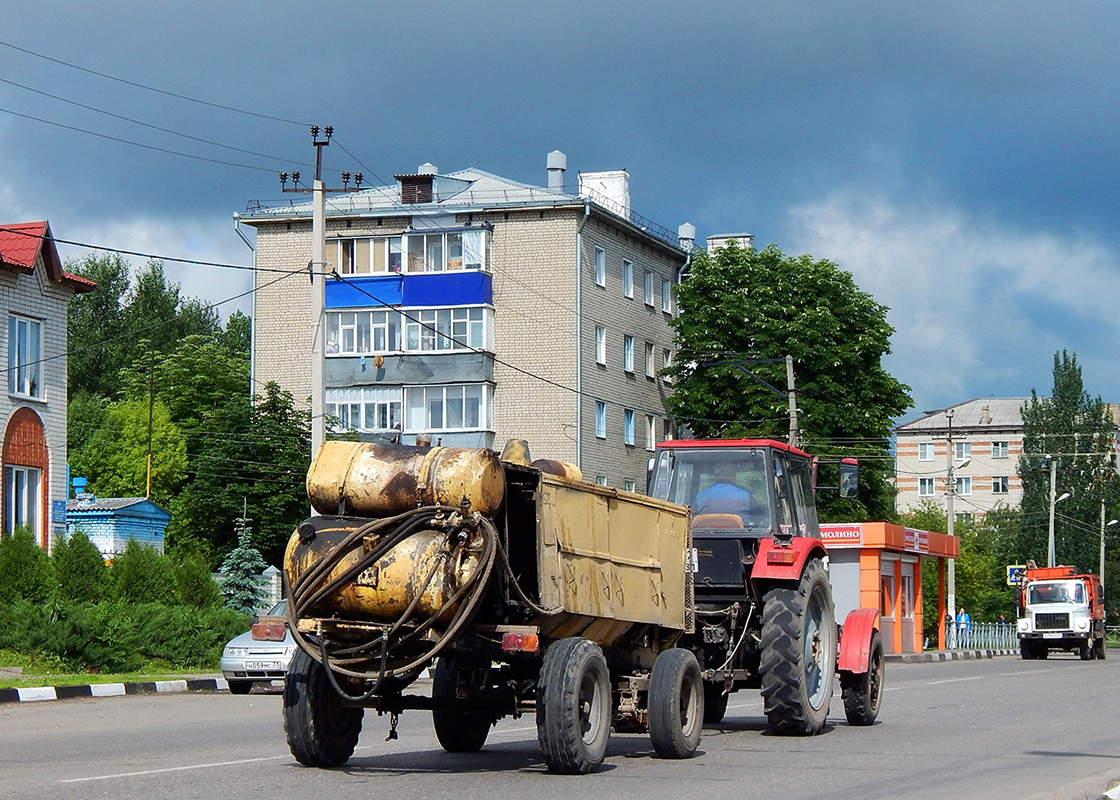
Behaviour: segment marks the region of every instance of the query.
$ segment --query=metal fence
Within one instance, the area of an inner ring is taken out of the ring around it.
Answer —
[[[1018,649],[1018,642],[1015,624],[1008,622],[970,622],[958,623],[951,620],[946,620],[946,649]]]
[[[1019,645],[1015,624],[1009,622],[1001,623],[988,623],[982,622],[958,623],[951,620],[946,620],[946,649],[1018,649]],[[1106,630],[1106,644],[1110,646],[1120,646],[1120,626],[1108,626]]]

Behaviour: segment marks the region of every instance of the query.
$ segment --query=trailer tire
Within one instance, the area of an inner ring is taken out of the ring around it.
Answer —
[[[656,658],[652,672],[648,697],[649,731],[653,746],[659,757],[678,759],[693,757],[700,741],[704,719],[705,699],[704,685],[698,661],[691,651],[681,648],[671,648],[660,653]]]
[[[881,637],[878,631],[873,631],[870,644],[868,670],[862,673],[841,672],[840,681],[846,718],[849,724],[855,726],[868,726],[874,723],[880,710],[884,689],[885,661]]]
[[[476,752],[484,746],[492,725],[491,718],[461,708],[441,707],[437,705],[432,710],[432,720],[437,738],[443,750],[453,753],[467,753]],[[436,664],[433,678],[432,691],[433,700],[455,700],[458,695],[460,664],[452,658],[440,657]]]
[[[284,728],[290,750],[297,761],[306,766],[319,767],[337,767],[347,762],[355,749],[361,729],[364,708],[345,706],[331,686],[323,666],[301,649],[297,649],[289,666],[283,694],[283,716]]]
[[[764,705],[770,728],[775,733],[791,735],[813,735],[820,732],[827,718],[832,694],[837,654],[834,610],[827,573],[819,558],[807,560],[797,589],[775,588],[765,594],[762,622],[760,670]]]
[[[704,714],[703,721],[708,724],[718,724],[725,717],[729,696],[722,683],[706,683],[704,685]]]
[[[539,746],[550,770],[561,774],[585,774],[596,771],[603,762],[610,733],[612,710],[611,690],[606,660],[600,646],[578,636],[555,642],[545,653],[537,687],[537,725]]]

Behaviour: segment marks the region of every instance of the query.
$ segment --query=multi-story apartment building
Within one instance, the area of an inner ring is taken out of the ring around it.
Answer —
[[[949,465],[952,461],[955,490],[954,510],[956,514],[981,516],[997,506],[1018,507],[1022,498],[1022,486],[1019,477],[1019,461],[1022,453],[1023,433],[1022,406],[1029,401],[1024,398],[988,398],[973,400],[930,413],[896,428],[896,469],[897,509],[904,514],[926,499],[943,506],[946,493]]]
[[[576,192],[564,189],[565,156],[557,151],[548,155],[548,186],[531,186],[471,168],[442,175],[431,163],[396,179],[396,184],[328,196],[326,203],[326,262],[338,275],[325,284],[325,414],[370,439],[395,439],[410,444],[424,434],[435,444],[501,449],[508,438],[527,439],[533,456],[565,460],[580,466],[586,478],[622,488],[643,489],[648,453],[673,430],[663,403],[671,388],[658,373],[672,358],[673,288],[693,246],[694,228],[686,224],[676,235],[631,212],[626,172],[580,173]],[[311,295],[307,277],[281,278],[272,270],[306,270],[312,251],[312,205],[252,205],[240,220],[256,228],[256,287],[253,315],[253,376],[257,385],[274,379],[300,402],[309,397],[312,343]]]
[[[0,353],[6,354],[6,392],[0,400],[3,423],[3,518],[0,533],[7,536],[18,526],[29,526],[42,546],[48,550],[65,527],[66,487],[67,329],[67,303],[74,293],[91,291],[97,284],[64,271],[47,222],[0,225],[0,297],[7,319],[0,332]]]

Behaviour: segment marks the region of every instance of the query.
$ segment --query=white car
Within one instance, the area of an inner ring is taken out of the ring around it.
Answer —
[[[223,675],[232,694],[248,694],[255,682],[267,682],[284,679],[296,645],[285,623],[286,615],[286,601],[281,600],[255,623],[252,629],[234,638],[225,646],[220,664]]]

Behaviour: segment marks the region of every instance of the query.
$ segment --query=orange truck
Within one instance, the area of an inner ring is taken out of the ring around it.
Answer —
[[[1081,660],[1104,659],[1106,654],[1106,635],[1103,586],[1097,575],[1081,573],[1073,566],[1027,567],[1019,581],[1017,631],[1022,659],[1045,659],[1050,650],[1078,651]]]

